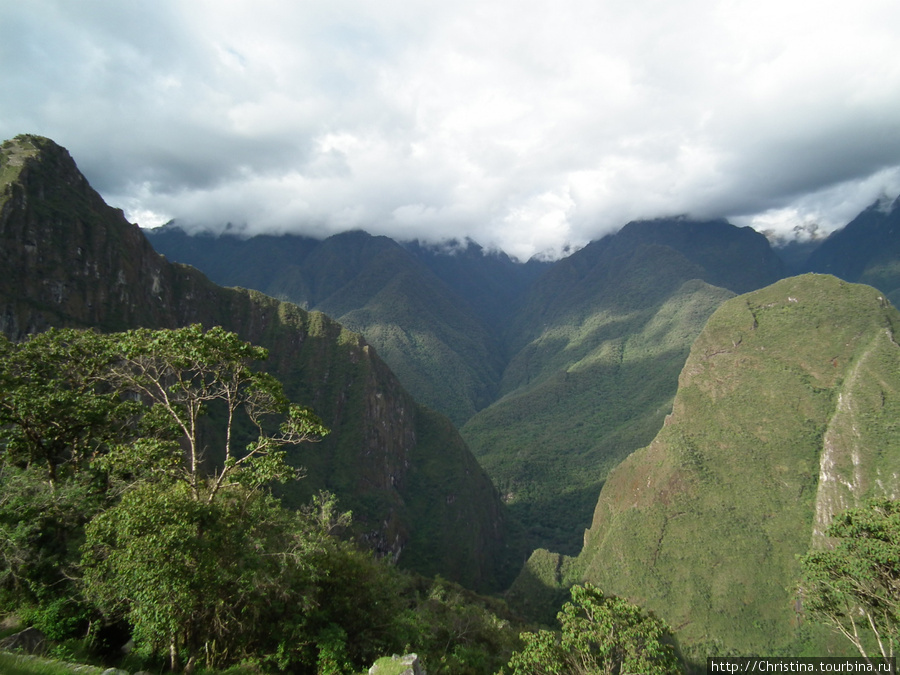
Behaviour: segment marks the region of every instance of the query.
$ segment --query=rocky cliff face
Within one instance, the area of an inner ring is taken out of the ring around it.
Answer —
[[[109,207],[87,182],[65,150],[47,139],[22,135],[0,147],[0,262],[5,272],[0,279],[0,330],[14,340],[52,326],[93,327],[107,332],[136,327],[167,328],[193,323],[222,326],[271,351],[266,367],[283,381],[290,397],[314,408],[333,432],[323,443],[297,457],[310,476],[283,497],[289,503],[299,503],[322,486],[336,492],[344,508],[352,508],[362,539],[379,552],[427,573],[441,573],[474,587],[493,587],[508,576],[505,514],[496,492],[450,424],[437,421],[411,398],[370,346],[361,338],[320,313],[311,313],[252,291],[218,288],[193,268],[172,264],[153,250],[137,226],[126,222],[122,211]],[[426,503],[429,509],[411,509],[411,505]]]
[[[802,595],[798,595],[798,556],[821,542],[821,533],[835,514],[871,496],[900,494],[900,348],[896,341],[900,315],[876,289],[821,275],[804,275],[729,300],[715,312],[695,342],[681,374],[673,411],[652,443],[632,455],[608,475],[578,562],[581,578],[645,604],[672,624],[686,642],[743,654],[802,649],[810,636],[803,624]]]

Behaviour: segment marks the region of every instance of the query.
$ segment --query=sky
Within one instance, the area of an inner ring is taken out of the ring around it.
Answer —
[[[449,2],[398,0],[0,0],[0,138],[31,132],[49,137],[68,149],[94,187],[133,221],[149,228],[175,218],[183,227],[220,231],[227,224],[248,234],[293,232],[320,237],[351,229],[432,242],[466,237],[524,259],[536,254],[552,258],[615,230],[632,220],[679,215],[728,219],[735,224],[788,235],[797,228],[825,233],[843,225],[872,202],[900,194],[900,2],[893,0],[456,0]]]

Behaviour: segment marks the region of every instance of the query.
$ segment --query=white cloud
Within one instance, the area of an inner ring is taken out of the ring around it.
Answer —
[[[218,229],[230,221],[252,231],[299,231],[319,237],[354,226],[397,237],[474,239],[520,256],[587,242],[635,218],[687,213],[703,217],[724,216],[765,229],[815,220],[829,229],[840,225],[885,191],[900,191],[900,5],[893,0],[862,0],[852,6],[832,0],[692,0],[674,4],[656,0],[522,0],[460,0],[454,3],[256,0],[132,3],[109,0],[36,0],[0,5],[0,136],[40,132],[67,146],[103,196],[145,224],[173,217]]]

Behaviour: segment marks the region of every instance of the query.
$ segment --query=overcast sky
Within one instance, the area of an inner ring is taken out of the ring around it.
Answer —
[[[140,225],[153,226],[172,218],[217,230],[229,221],[250,231],[294,231],[320,237],[355,227],[401,239],[467,237],[521,257],[583,244],[636,219],[679,214],[728,218],[737,224],[788,231],[797,224],[817,223],[825,231],[842,225],[877,198],[900,194],[900,2],[892,0],[460,0],[438,2],[401,0],[0,0],[0,137],[28,133],[46,135],[68,148],[96,189]]]

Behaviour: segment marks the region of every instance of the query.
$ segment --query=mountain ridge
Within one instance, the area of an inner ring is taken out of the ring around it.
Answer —
[[[0,145],[0,261],[8,272],[0,282],[0,329],[13,340],[52,326],[94,327],[110,332],[139,326],[164,328],[195,323],[221,325],[270,350],[266,367],[283,381],[288,396],[314,408],[333,432],[314,452],[297,459],[308,468],[309,477],[283,498],[295,506],[319,486],[333,488],[344,506],[354,509],[361,538],[373,549],[426,574],[440,573],[474,587],[497,588],[514,572],[511,560],[518,556],[508,537],[509,522],[496,491],[448,420],[418,405],[363,338],[318,312],[311,313],[254,291],[218,288],[192,267],[170,263],[155,252],[138,227],[127,222],[121,210],[107,206],[83,177],[68,152],[50,140],[34,136],[21,136]]]
[[[277,288],[293,300],[336,316],[343,324],[364,334],[418,399],[450,416],[515,511],[528,522],[537,546],[554,546],[574,555],[606,472],[633,450],[651,441],[674,397],[677,376],[692,341],[713,309],[733,293],[773,282],[784,269],[765,238],[749,228],[738,228],[724,221],[696,221],[678,218],[634,222],[554,263],[516,263],[501,253],[489,253],[473,242],[458,242],[449,249],[412,242],[403,244],[357,231],[333,236],[318,243],[291,237],[193,238],[173,226],[147,234],[160,251],[188,263],[209,264],[222,283],[238,284],[258,273],[269,275],[262,290],[275,291],[271,279],[294,280]],[[330,273],[328,293],[316,293],[324,273]],[[268,244],[272,254],[263,264],[253,262]],[[672,320],[671,331],[662,317]]]
[[[684,640],[707,649],[729,649],[745,654],[826,647],[826,638],[802,631],[802,597],[797,597],[798,556],[804,554],[832,516],[874,494],[900,495],[900,435],[893,421],[900,412],[900,346],[895,341],[900,315],[876,288],[848,283],[828,275],[802,275],[726,301],[713,315],[693,345],[680,377],[673,410],[652,442],[615,467],[605,483],[577,562],[575,578],[601,584],[604,589],[640,601],[675,626]]]

